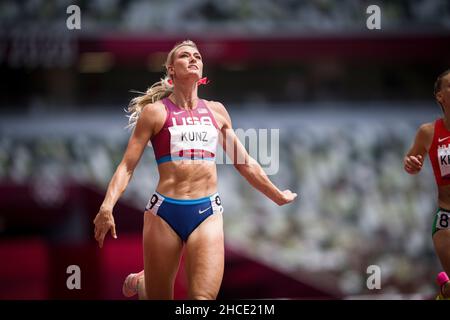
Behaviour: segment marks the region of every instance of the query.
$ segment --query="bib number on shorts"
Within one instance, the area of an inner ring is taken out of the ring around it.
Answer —
[[[437,213],[436,228],[441,229],[450,229],[450,223],[449,218],[450,220],[450,213],[448,212],[440,211]]]

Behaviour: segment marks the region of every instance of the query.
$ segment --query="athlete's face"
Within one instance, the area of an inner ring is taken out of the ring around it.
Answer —
[[[203,70],[203,65],[202,58],[198,50],[190,46],[183,46],[178,48],[174,55],[173,63],[168,67],[169,73],[173,79],[177,78],[182,79],[194,76],[197,80],[201,78]]]
[[[440,91],[436,94],[436,97],[439,103],[443,106],[445,110],[450,108],[450,73],[448,74],[442,78],[441,83]]]

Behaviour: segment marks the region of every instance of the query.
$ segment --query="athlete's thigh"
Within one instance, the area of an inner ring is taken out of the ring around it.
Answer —
[[[186,266],[189,288],[189,295],[191,299],[215,299],[219,291],[222,280],[224,267],[224,248],[223,219],[221,213],[215,213],[202,222],[192,233],[187,240],[185,251],[186,262]]]
[[[150,212],[144,213],[143,246],[146,294],[149,299],[173,299],[173,285],[178,269],[183,246],[182,241],[166,222],[159,217],[154,215]]]
[[[433,236],[433,241],[436,252],[446,273],[450,274],[450,229],[444,229],[436,232]]]

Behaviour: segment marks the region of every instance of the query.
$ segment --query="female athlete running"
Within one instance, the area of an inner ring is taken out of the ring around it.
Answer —
[[[261,167],[246,151],[234,133],[230,117],[222,103],[203,100],[197,96],[198,85],[206,81],[202,79],[203,65],[202,56],[193,41],[184,41],[173,48],[168,55],[166,63],[166,76],[148,89],[145,95],[132,99],[129,108],[131,125],[135,126],[123,158],[109,184],[105,198],[95,219],[95,237],[101,248],[108,230],[116,238],[116,230],[113,215],[113,208],[128,184],[148,142],[153,146],[159,174],[159,182],[145,209],[143,235],[144,272],[127,276],[123,290],[125,295],[130,296],[139,291],[140,298],[155,299],[172,299],[174,282],[178,269],[183,247],[185,257],[189,299],[215,299],[220,288],[224,266],[224,243],[221,199],[217,192],[217,177],[215,161],[216,146],[219,141],[239,173],[254,187],[280,206],[292,202],[298,195],[288,190],[281,191],[270,181]]]

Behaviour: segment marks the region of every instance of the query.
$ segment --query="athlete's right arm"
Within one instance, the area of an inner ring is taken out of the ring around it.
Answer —
[[[98,213],[94,220],[95,228],[95,238],[99,243],[100,249],[103,245],[104,238],[110,229],[113,237],[117,238],[113,214],[113,208],[116,203],[125,190],[142,155],[148,142],[156,131],[163,116],[159,108],[155,104],[151,104],[144,107],[138,119],[121,162],[118,166],[108,186],[106,195]]]
[[[425,157],[431,145],[432,140],[434,132],[434,123],[426,123],[421,125],[416,134],[414,142],[412,146],[404,158],[404,168],[407,173],[412,174],[417,174],[421,169],[423,165]]]

